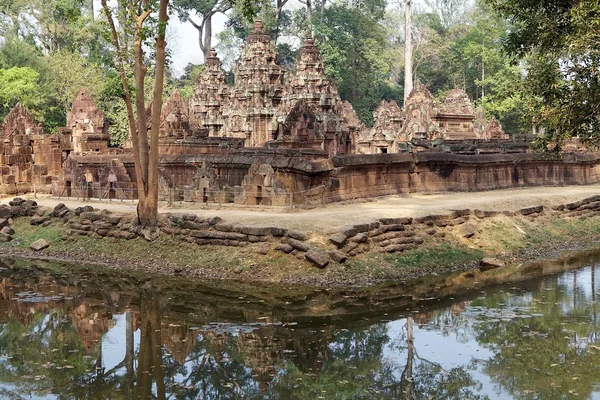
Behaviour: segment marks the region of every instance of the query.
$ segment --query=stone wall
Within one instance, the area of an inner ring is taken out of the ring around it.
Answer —
[[[408,193],[431,193],[449,191],[479,191],[508,188],[536,186],[584,185],[600,182],[600,153],[592,153],[565,155],[561,158],[540,154],[520,154],[462,155],[439,153],[420,153],[418,154],[387,154],[337,157],[333,159],[334,170],[330,174],[327,202],[331,202],[388,195]]]

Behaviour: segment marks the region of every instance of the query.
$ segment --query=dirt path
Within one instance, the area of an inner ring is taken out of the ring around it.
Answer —
[[[420,216],[447,212],[456,209],[515,210],[529,206],[542,204],[548,207],[558,204],[572,202],[591,196],[600,194],[600,184],[585,186],[543,187],[501,190],[482,192],[462,193],[447,193],[427,195],[419,194],[391,196],[347,204],[332,204],[325,207],[308,210],[291,210],[283,208],[265,209],[248,208],[231,205],[191,205],[187,203],[177,204],[172,207],[161,206],[159,212],[177,212],[194,213],[201,216],[218,216],[229,222],[247,225],[273,225],[310,232],[317,231],[324,233],[332,232],[341,226],[368,222],[384,217]],[[135,212],[136,204],[130,201],[123,202],[91,201],[86,202],[37,196],[36,200],[40,205],[52,207],[61,202],[72,208],[87,204],[102,209],[108,209],[115,212]],[[6,203],[9,199],[0,199],[0,203]]]

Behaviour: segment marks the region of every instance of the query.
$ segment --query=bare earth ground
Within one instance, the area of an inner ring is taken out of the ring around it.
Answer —
[[[228,222],[243,225],[270,225],[309,232],[317,232],[324,234],[336,231],[341,226],[368,222],[385,217],[416,217],[433,214],[445,213],[455,209],[513,210],[541,204],[547,207],[572,202],[591,196],[600,194],[600,184],[584,186],[543,187],[511,189],[480,192],[460,193],[416,194],[397,196],[391,196],[348,203],[337,203],[309,210],[291,210],[287,208],[264,208],[229,205],[177,203],[170,207],[162,203],[159,213],[192,213],[208,217],[219,216]],[[42,206],[53,207],[60,202],[72,209],[85,203],[100,209],[106,209],[121,213],[135,212],[136,204],[130,201],[85,201],[74,199],[61,199],[38,195],[35,200]],[[0,203],[5,203],[12,198],[0,199]],[[32,194],[22,197],[34,198]]]

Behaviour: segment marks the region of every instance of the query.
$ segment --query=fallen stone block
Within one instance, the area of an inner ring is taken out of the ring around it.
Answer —
[[[393,244],[386,247],[385,246],[385,251],[389,253],[397,252],[401,252],[409,249],[413,247],[409,244]]]
[[[353,226],[343,226],[340,228],[340,232],[347,237],[351,237],[357,234],[358,232],[358,230]]]
[[[216,224],[215,223],[214,228],[215,230],[225,232],[231,232],[233,229],[233,225],[221,222],[220,222]]]
[[[330,260],[329,259],[327,255],[318,251],[314,250],[310,250],[304,255],[305,259],[320,268],[324,268],[328,265]]]
[[[94,221],[101,219],[102,215],[100,212],[89,211],[85,211],[81,213],[80,216],[83,219],[87,219],[93,222]]]
[[[304,241],[307,240],[308,236],[307,234],[299,231],[292,230],[288,230],[286,234],[286,236],[287,236],[293,239],[298,240]]]
[[[10,201],[9,200],[9,205],[12,206],[19,206],[24,203],[25,203],[26,200],[22,198],[18,197],[17,197]]]
[[[477,209],[473,212],[476,217],[481,219],[496,216],[498,213],[495,211],[490,211]]]
[[[190,235],[196,238],[203,239],[211,239],[247,241],[247,235],[241,233],[231,232],[207,231],[201,231],[195,230],[190,232]]]
[[[505,264],[501,261],[495,258],[490,257],[486,257],[481,260],[479,264],[481,272],[486,271],[492,269],[505,267]]]
[[[384,230],[384,232],[397,231],[403,231],[405,230],[405,226],[402,224],[394,224],[390,225],[385,225],[380,228]]]
[[[260,236],[269,236],[271,233],[271,227],[254,226],[247,226],[243,227],[236,227],[235,231],[238,232],[249,235]]]
[[[563,211],[565,209],[565,205],[564,204],[561,204],[554,206],[551,208],[555,211]]]
[[[12,227],[8,226],[4,226],[0,231],[1,232],[8,235],[13,235],[15,234],[15,230]]]
[[[309,251],[310,247],[305,243],[299,240],[294,239],[292,238],[288,238],[287,243],[293,247],[293,248],[303,252],[305,252]]]
[[[368,235],[364,233],[359,233],[350,239],[352,241],[356,243],[363,243],[367,242],[368,238]]]
[[[476,228],[473,224],[467,223],[468,224],[463,224],[460,228],[459,232],[461,236],[465,238],[469,238],[473,237],[476,233]]]
[[[525,216],[536,213],[541,213],[543,210],[543,206],[541,205],[537,206],[528,207],[521,209],[518,211],[520,214]]]
[[[347,255],[343,252],[339,250],[333,250],[328,253],[332,260],[336,262],[341,264],[345,262],[347,258]]]
[[[50,245],[51,244],[47,241],[43,239],[39,239],[30,244],[30,248],[35,251],[39,251],[49,247]]]
[[[41,225],[48,221],[49,221],[49,217],[32,217],[30,221],[30,225],[32,225],[36,226],[37,225]]]
[[[341,233],[337,233],[337,234],[332,235],[329,237],[329,241],[339,248],[343,247],[346,243],[347,239],[346,235],[345,235]]]
[[[9,224],[9,222],[7,218],[0,218],[0,228],[3,228],[8,226]]]
[[[412,224],[413,220],[413,218],[409,217],[400,217],[396,218],[383,218],[379,219],[380,222],[385,225],[393,225],[397,224],[408,225]]]
[[[275,250],[281,251],[287,254],[291,253],[294,249],[291,245],[287,244],[283,243],[285,244],[278,244],[275,248]]]
[[[471,215],[471,210],[469,209],[460,209],[458,210],[452,210],[452,214],[451,214],[453,218],[464,217]]]
[[[12,235],[2,232],[0,232],[0,242],[9,242],[13,240],[13,239]]]
[[[13,215],[10,207],[5,205],[0,205],[0,218],[5,219],[12,218]]]

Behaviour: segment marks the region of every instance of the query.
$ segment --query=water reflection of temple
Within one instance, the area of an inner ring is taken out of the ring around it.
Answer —
[[[267,391],[278,367],[286,360],[292,361],[302,372],[311,375],[318,375],[329,354],[328,344],[334,332],[333,324],[316,328],[296,328],[295,324],[289,325],[280,321],[274,315],[264,316],[257,312],[250,311],[243,316],[246,320],[234,325],[211,324],[208,316],[214,314],[208,311],[204,319],[194,315],[191,320],[184,320],[179,312],[171,312],[166,306],[161,312],[160,323],[160,338],[163,349],[163,356],[171,357],[180,365],[184,365],[201,346],[220,365],[226,365],[232,353],[236,354],[238,364],[244,365],[251,370],[251,376],[261,391]],[[71,322],[87,354],[102,358],[100,346],[104,335],[115,325],[114,314],[128,313],[127,323],[131,331],[141,331],[143,322],[142,307],[155,307],[149,303],[144,303],[139,294],[131,292],[121,292],[105,287],[100,291],[94,283],[86,281],[64,282],[45,275],[38,276],[34,274],[21,278],[4,277],[0,281],[0,323],[5,324],[12,320],[23,326],[28,326],[40,315],[59,312]]]

